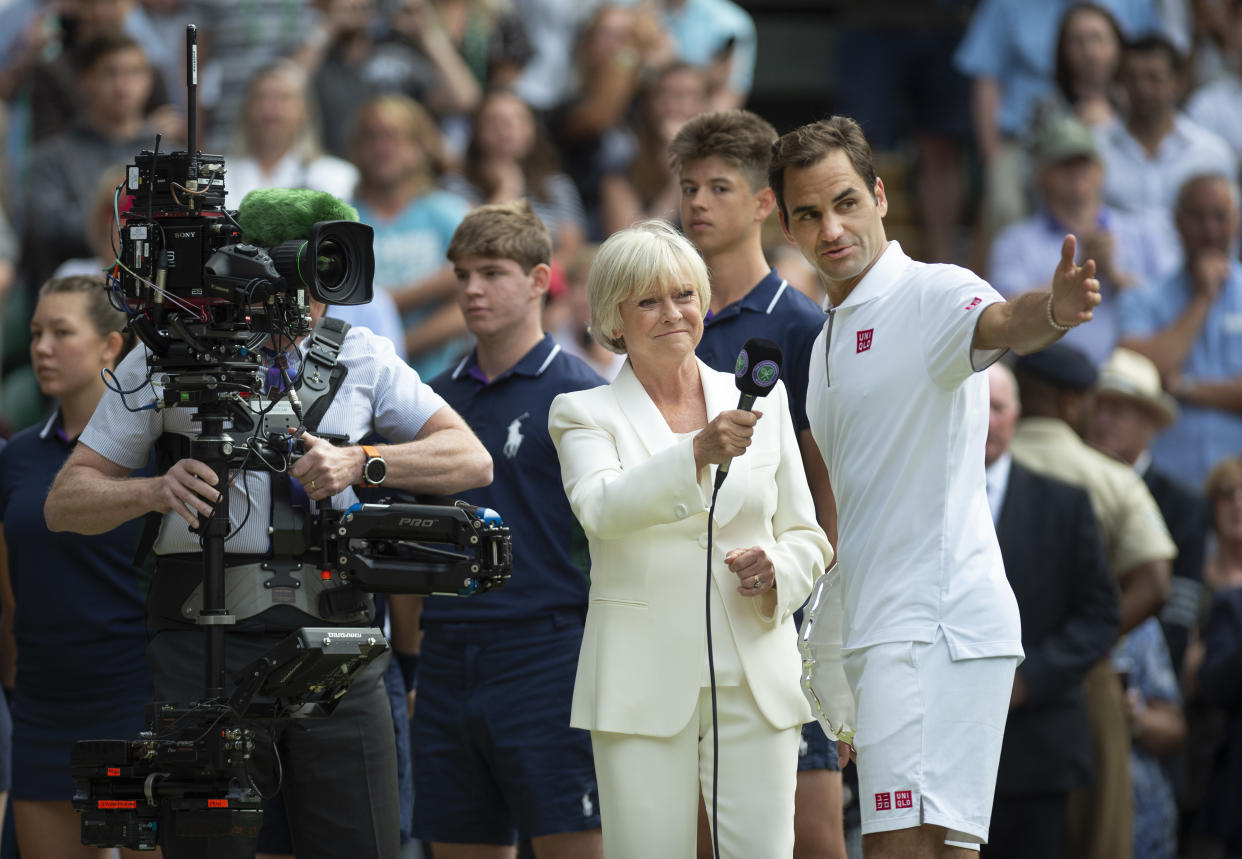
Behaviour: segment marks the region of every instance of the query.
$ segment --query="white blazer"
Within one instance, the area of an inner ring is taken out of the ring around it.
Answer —
[[[674,735],[686,726],[697,703],[706,659],[705,598],[707,523],[715,465],[698,481],[691,438],[678,440],[626,361],[612,385],[558,395],[549,411],[549,430],[558,451],[566,495],[589,540],[592,565],[589,606],[573,695],[571,725],[583,729],[664,737]],[[789,728],[811,719],[800,685],[801,662],[792,615],[807,598],[813,581],[831,563],[832,549],[817,523],[783,384],[755,406],[763,413],[748,451],[734,460],[718,497],[715,518],[712,573],[724,605],[745,677],[763,716],[777,729]],[[775,567],[777,587],[756,598],[738,594],[739,579],[722,561],[729,549],[763,547]],[[734,378],[698,362],[709,419],[738,405]]]

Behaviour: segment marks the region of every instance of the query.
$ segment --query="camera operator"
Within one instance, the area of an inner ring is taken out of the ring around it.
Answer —
[[[491,482],[491,460],[486,450],[458,414],[395,355],[392,344],[364,328],[348,329],[336,362],[346,373],[315,432],[305,434],[305,453],[282,475],[258,469],[253,457],[228,481],[230,534],[225,545],[225,591],[236,624],[225,629],[225,665],[230,677],[299,626],[364,625],[374,612],[370,598],[359,591],[355,602],[325,615],[316,600],[282,604],[318,588],[319,567],[308,563],[304,580],[297,560],[272,549],[284,545],[280,524],[300,486],[308,498],[342,510],[357,501],[351,487],[362,483],[444,496]],[[203,571],[200,537],[189,528],[211,513],[223,489],[206,462],[181,457],[162,476],[148,479],[127,477],[166,433],[185,439],[197,435],[191,409],[144,409],[152,394],[145,348],[128,355],[48,495],[45,513],[50,530],[96,534],[152,512],[164,514],[156,543],[157,565],[148,600],[148,621],[155,630],[146,655],[154,673],[157,700],[184,703],[201,698],[205,639],[192,619]],[[399,813],[392,718],[381,678],[388,659],[379,659],[360,673],[329,719],[255,724],[257,745],[248,770],[263,796],[281,790],[298,859],[397,856]],[[256,849],[255,839],[229,838],[224,845],[171,837],[166,829],[161,840],[165,857],[251,857]],[[272,336],[267,345],[289,359],[288,371],[267,374],[277,385],[299,378],[299,366],[314,360],[307,337],[291,345]],[[356,443],[374,431],[393,443],[364,449]],[[311,301],[312,324],[318,326],[325,306]],[[347,437],[349,446],[334,446],[320,435]],[[286,588],[269,571],[299,579]]]

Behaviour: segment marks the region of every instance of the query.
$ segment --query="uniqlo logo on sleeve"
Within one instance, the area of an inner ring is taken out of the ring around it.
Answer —
[[[870,349],[872,344],[873,334],[874,328],[857,331],[857,347],[856,354],[861,353]]]
[[[968,311],[972,310],[976,307],[981,303],[981,298],[976,296],[971,300],[965,308]]]
[[[875,802],[877,811],[886,811],[892,809],[892,798],[889,792],[875,793]]]
[[[895,791],[895,808],[912,808],[912,791],[908,790]]]

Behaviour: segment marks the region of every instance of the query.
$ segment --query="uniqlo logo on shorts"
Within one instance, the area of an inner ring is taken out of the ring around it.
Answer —
[[[912,808],[912,791],[908,790],[895,791],[895,807],[899,809],[904,808]]]
[[[889,792],[875,793],[875,802],[877,811],[886,811],[892,809],[892,798]]]
[[[870,349],[872,342],[874,328],[870,329],[857,331],[857,349],[856,354],[861,353]]]
[[[964,309],[968,311],[973,309],[978,306],[981,302],[981,298],[976,296],[969,303]]]

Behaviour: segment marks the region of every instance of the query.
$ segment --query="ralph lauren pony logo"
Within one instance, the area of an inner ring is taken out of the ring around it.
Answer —
[[[857,332],[857,343],[856,354],[864,352],[871,348],[874,328],[870,328],[865,330],[861,330]]]

